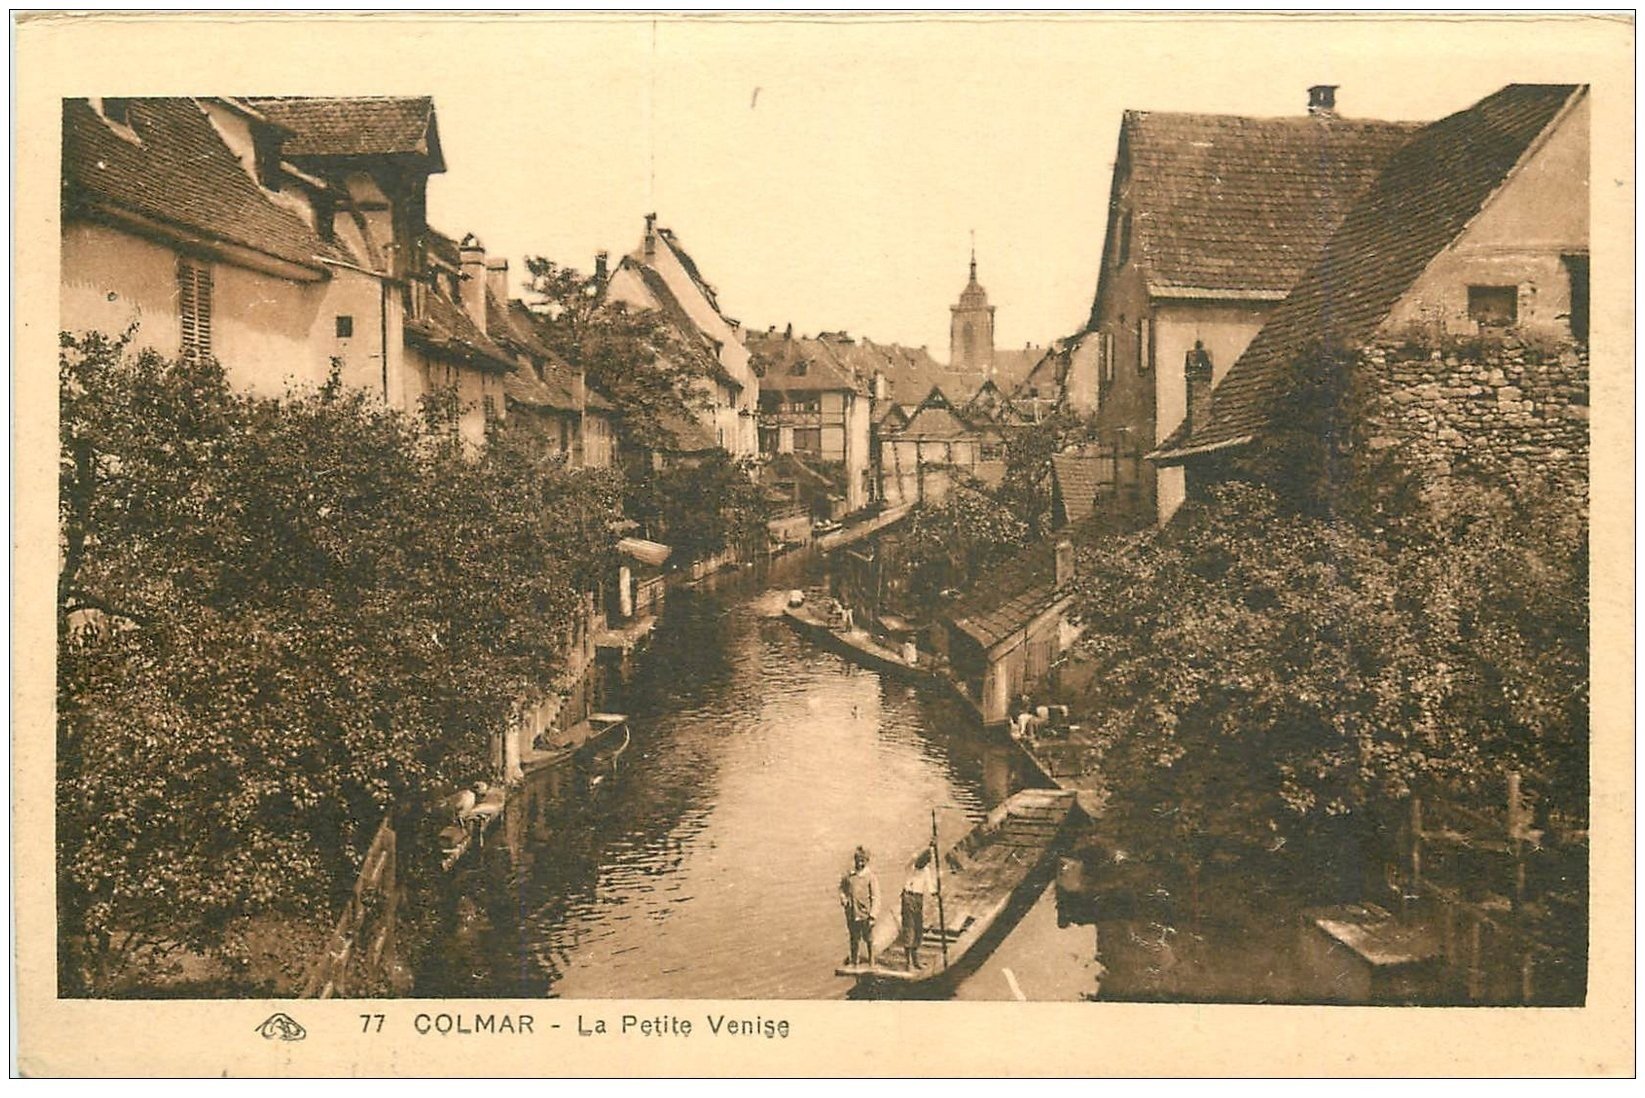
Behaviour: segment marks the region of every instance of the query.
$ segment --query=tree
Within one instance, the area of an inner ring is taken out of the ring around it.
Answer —
[[[703,559],[734,545],[764,548],[769,505],[755,482],[749,462],[736,460],[723,450],[714,450],[698,461],[670,464],[660,471],[647,467],[630,472],[624,510],[650,533],[666,540],[684,560]]]
[[[436,791],[487,773],[490,738],[504,730],[513,701],[547,683],[565,660],[559,637],[592,577],[617,498],[613,482],[572,473],[500,428],[482,457],[468,453],[450,423],[452,393],[430,401],[427,422],[393,412],[336,383],[274,401],[231,393],[218,366],[132,352],[123,339],[65,336],[60,357],[62,566],[59,582],[58,863],[66,993],[106,994],[145,978],[180,948],[233,959],[236,936],[252,916],[324,923],[349,887],[365,846],[384,815],[411,812]]]
[[[1585,517],[1579,502],[1531,494],[1517,502],[1479,485],[1461,485],[1406,523],[1407,539],[1394,543],[1355,523],[1298,509],[1264,487],[1231,482],[1187,509],[1165,530],[1114,543],[1085,562],[1078,612],[1088,629],[1083,644],[1103,670],[1080,708],[1087,724],[1101,731],[1102,780],[1110,799],[1109,825],[1126,842],[1188,869],[1191,876],[1217,850],[1278,864],[1309,850],[1309,868],[1362,865],[1414,790],[1483,800],[1508,768],[1562,775],[1553,785],[1569,810],[1584,802],[1587,751]]]
[[[939,604],[944,590],[966,586],[974,579],[985,578],[986,570],[1021,549],[1029,541],[1029,527],[1016,513],[976,480],[956,482],[938,503],[923,502],[909,515],[898,537],[897,559],[907,590],[923,610],[929,611]]]
[[[1043,536],[1050,526],[1052,502],[1052,457],[1072,446],[1096,440],[1097,432],[1093,421],[1065,408],[1060,408],[1034,425],[1011,429],[1006,436],[1006,472],[996,494],[1028,527],[1033,537]]]
[[[631,453],[672,449],[678,440],[672,425],[690,419],[704,404],[708,385],[717,372],[717,361],[706,348],[691,346],[657,311],[629,309],[625,303],[609,300],[605,281],[542,257],[527,257],[532,289],[541,300],[533,310],[546,343],[572,367],[584,371],[589,384],[611,399],[619,410],[617,429],[620,444]]]

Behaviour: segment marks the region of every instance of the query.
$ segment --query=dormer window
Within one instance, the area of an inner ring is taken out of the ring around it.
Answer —
[[[280,191],[283,178],[281,167],[281,138],[277,132],[262,126],[256,126],[253,130],[253,140],[256,176],[259,184],[266,189],[275,192]]]
[[[86,101],[111,132],[122,139],[133,144],[142,144],[140,139],[132,126],[131,117],[131,108],[134,101],[129,98],[93,98]]]
[[[335,200],[331,194],[323,192],[314,195],[312,199],[316,231],[323,241],[331,242],[335,240]]]

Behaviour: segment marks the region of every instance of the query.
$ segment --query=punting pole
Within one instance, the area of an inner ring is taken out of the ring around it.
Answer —
[[[944,971],[948,966],[948,956],[946,926],[941,880],[940,853],[937,817],[937,811],[934,806],[931,813],[932,821],[932,834],[931,851],[934,870],[939,919],[939,937]]]

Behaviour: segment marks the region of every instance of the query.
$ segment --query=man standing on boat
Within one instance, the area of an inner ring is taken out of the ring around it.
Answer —
[[[927,849],[915,862],[913,871],[904,885],[902,893],[902,943],[906,951],[908,968],[918,969],[923,967],[918,956],[918,951],[923,941],[925,906],[926,897],[935,890],[935,882],[931,849]]]
[[[840,898],[848,929],[850,948],[847,964],[858,965],[859,941],[866,947],[868,964],[873,964],[872,930],[879,906],[879,886],[876,878],[869,866],[870,856],[864,847],[858,846],[853,855],[853,868],[842,877],[840,884]]]

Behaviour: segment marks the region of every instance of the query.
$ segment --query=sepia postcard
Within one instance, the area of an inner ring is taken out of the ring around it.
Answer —
[[[176,1076],[1625,1076],[1634,1073],[1634,22],[1632,14],[245,13],[14,15],[12,910],[17,1074]]]

